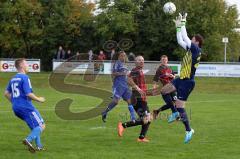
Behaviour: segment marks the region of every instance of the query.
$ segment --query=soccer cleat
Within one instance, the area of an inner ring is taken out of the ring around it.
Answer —
[[[153,120],[156,120],[158,118],[159,114],[159,110],[153,110]]]
[[[123,127],[121,122],[119,122],[118,125],[118,136],[121,137],[123,136],[123,131],[124,133],[125,128]]]
[[[27,146],[28,150],[32,153],[35,153],[36,150],[35,149],[31,143],[26,139],[25,138],[22,142],[23,144]]]
[[[190,140],[191,140],[194,133],[194,131],[192,128],[191,131],[186,131],[185,139],[184,142],[185,144],[190,142]]]
[[[168,123],[174,122],[174,121],[180,117],[180,116],[179,112],[175,112],[173,113],[172,113],[168,119]]]
[[[105,122],[106,122],[107,115],[104,111],[102,114],[102,121]]]
[[[45,151],[47,150],[43,147],[38,147],[37,146],[36,151]]]
[[[146,143],[150,141],[146,138],[141,139],[139,138],[138,138],[137,141],[137,142],[141,142]]]

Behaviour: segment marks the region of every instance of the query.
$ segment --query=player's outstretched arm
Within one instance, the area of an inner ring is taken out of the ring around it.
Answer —
[[[181,31],[177,31],[177,40],[178,44],[186,50],[187,50],[188,46],[187,48],[187,42],[186,44],[184,40],[183,42]]]
[[[179,16],[181,17],[181,24],[182,28],[181,26],[181,32],[183,40],[187,45],[189,49],[191,46],[191,41],[187,34],[186,27],[186,23],[187,13],[186,13],[183,15],[182,16],[179,12]]]
[[[11,95],[7,90],[4,92],[4,96],[11,102]]]
[[[33,100],[39,102],[43,103],[44,101],[45,103],[45,98],[43,97],[37,97],[34,93],[31,93],[27,94],[28,97]]]
[[[178,17],[177,16],[175,20],[173,20],[176,26],[176,28],[177,34],[176,32],[177,40],[178,44],[186,50],[187,50],[187,45],[183,40],[181,30],[182,25],[181,22],[182,17],[180,13]]]

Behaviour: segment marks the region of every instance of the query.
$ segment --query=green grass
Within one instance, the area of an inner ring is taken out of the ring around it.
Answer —
[[[30,74],[31,79],[34,91],[37,95],[45,96],[47,100],[44,104],[34,103],[42,115],[46,122],[46,129],[42,136],[42,142],[48,150],[45,152],[40,152],[36,154],[30,154],[21,143],[21,140],[30,132],[26,124],[14,116],[9,103],[2,96],[0,102],[0,159],[36,158],[77,159],[81,158],[92,159],[101,158],[122,159],[142,158],[171,159],[236,159],[240,159],[240,126],[239,122],[240,106],[240,78],[196,78],[196,87],[191,95],[187,104],[188,113],[191,109],[191,124],[196,132],[190,144],[183,144],[183,140],[185,134],[183,125],[179,122],[168,124],[165,118],[161,120],[154,121],[151,125],[148,134],[152,142],[145,144],[135,142],[141,127],[130,128],[126,130],[123,138],[119,138],[116,133],[116,125],[123,115],[128,112],[125,103],[121,102],[109,115],[107,124],[103,124],[100,117],[84,121],[66,121],[59,118],[55,113],[55,104],[60,100],[67,97],[74,99],[71,108],[72,111],[77,112],[83,111],[93,107],[102,100],[94,97],[89,97],[82,95],[60,93],[49,87],[48,81],[49,73],[43,73],[39,74]],[[111,90],[110,78],[102,77],[97,78],[98,83],[81,81],[80,76],[69,76],[66,82],[78,84],[82,84]],[[7,82],[13,74],[9,73],[0,73],[0,91],[3,92],[6,86]],[[149,97],[149,105],[151,110],[163,104],[161,97]]]

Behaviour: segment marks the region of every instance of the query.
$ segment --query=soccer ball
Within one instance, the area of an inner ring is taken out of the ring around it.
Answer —
[[[168,2],[164,4],[163,11],[167,14],[171,14],[175,13],[176,9],[176,8],[175,4],[171,2]]]

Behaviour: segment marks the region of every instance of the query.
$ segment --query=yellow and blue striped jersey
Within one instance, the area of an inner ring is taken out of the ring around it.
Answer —
[[[191,45],[191,49],[190,47],[187,52],[183,58],[182,62],[181,62],[180,79],[192,79],[193,81],[195,74],[196,70],[199,64],[201,56],[201,49],[196,45],[192,43]]]

